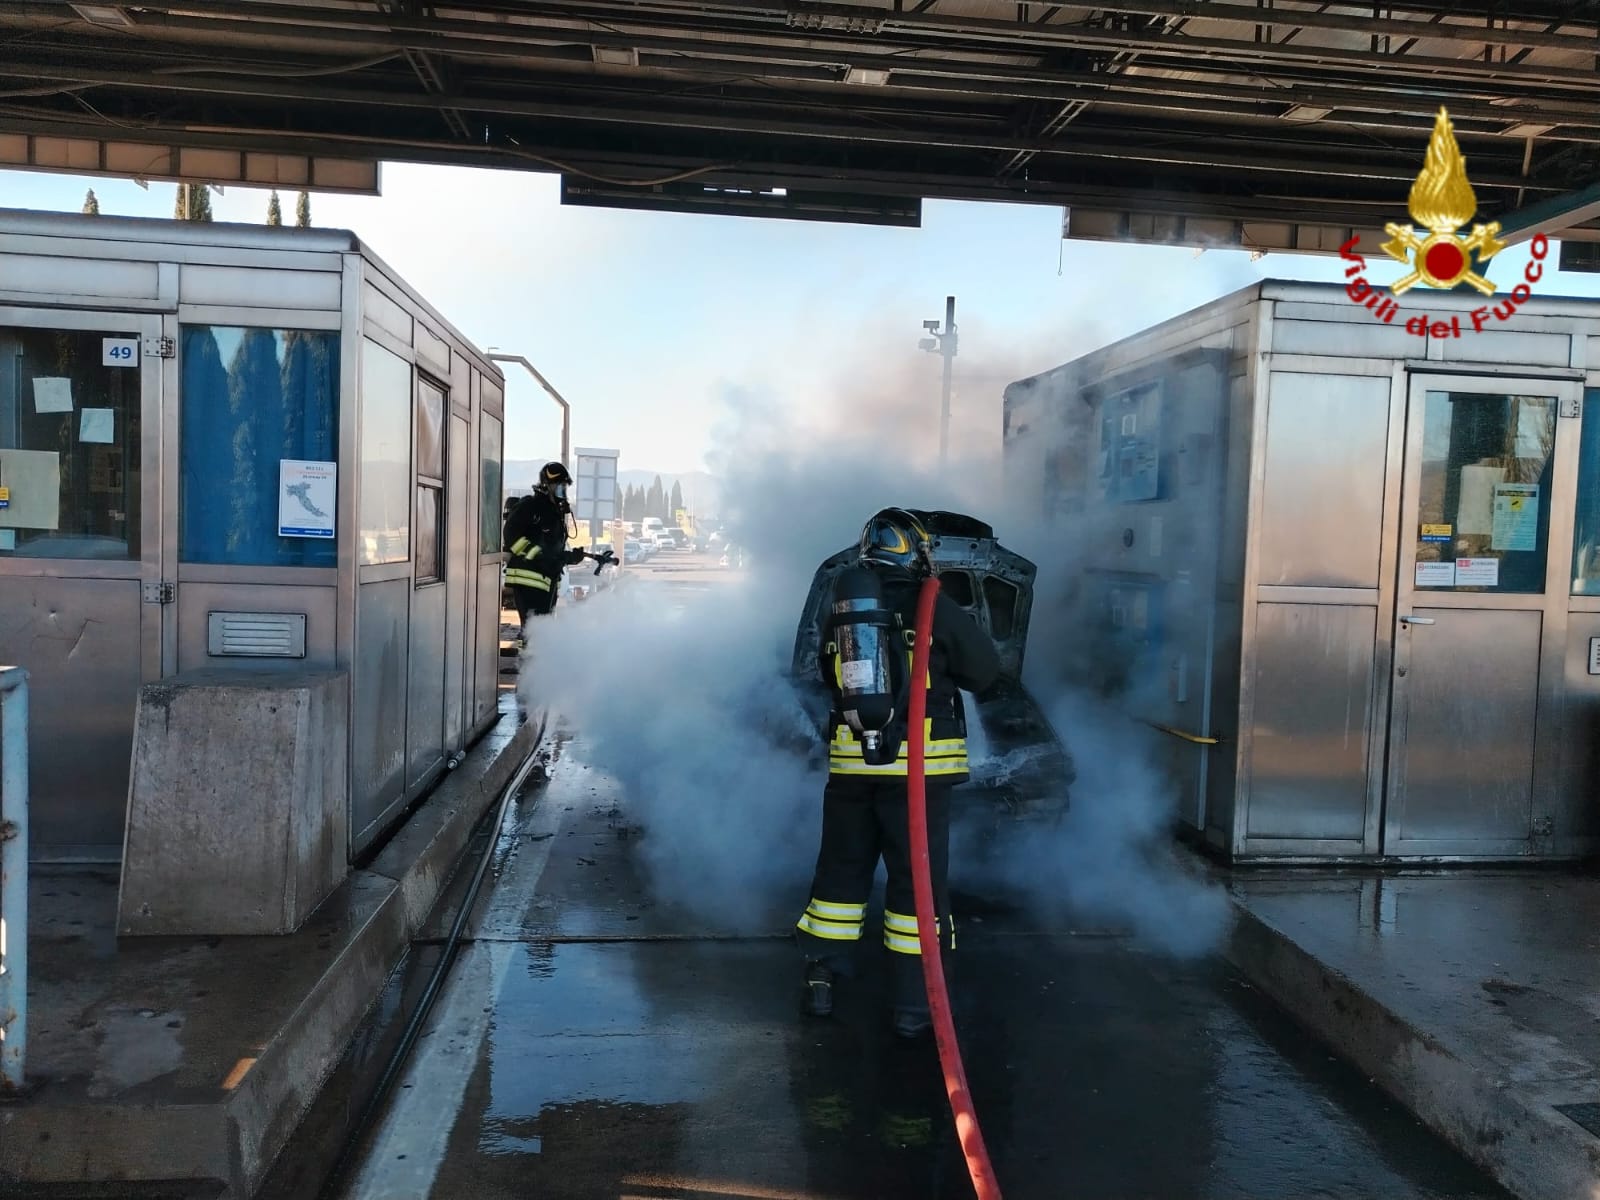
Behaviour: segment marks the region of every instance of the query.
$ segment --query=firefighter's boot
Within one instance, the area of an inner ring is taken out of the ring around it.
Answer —
[[[928,1011],[903,1008],[895,1008],[892,1023],[894,1033],[902,1039],[915,1040],[926,1036],[932,1029],[931,1015]]]
[[[833,1010],[833,972],[821,962],[813,962],[806,965],[803,1007],[806,1014],[815,1017],[830,1017]]]

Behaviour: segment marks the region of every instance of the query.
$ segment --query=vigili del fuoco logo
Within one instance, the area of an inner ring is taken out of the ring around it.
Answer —
[[[1359,237],[1353,237],[1340,248],[1340,257],[1348,262],[1346,291],[1352,301],[1370,310],[1378,320],[1391,324],[1403,310],[1397,300],[1419,284],[1442,291],[1470,287],[1487,297],[1494,297],[1498,288],[1477,269],[1507,247],[1499,238],[1500,223],[1475,224],[1465,238],[1459,233],[1477,213],[1477,202],[1446,110],[1440,107],[1423,166],[1409,194],[1408,211],[1418,227],[1388,223],[1384,229],[1391,239],[1381,246],[1386,255],[1410,269],[1385,290],[1365,279],[1366,261],[1357,251]],[[1482,331],[1490,321],[1507,322],[1532,296],[1531,285],[1539,281],[1550,246],[1547,236],[1535,234],[1530,247],[1532,258],[1522,278],[1505,299],[1473,309],[1468,319],[1473,332]],[[1460,314],[1433,320],[1423,312],[1406,317],[1404,329],[1420,337],[1462,337],[1463,325]]]

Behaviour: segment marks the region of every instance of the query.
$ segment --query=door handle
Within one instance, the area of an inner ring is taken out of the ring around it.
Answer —
[[[1401,623],[1407,625],[1431,625],[1435,624],[1435,618],[1420,617],[1409,615],[1400,616]]]

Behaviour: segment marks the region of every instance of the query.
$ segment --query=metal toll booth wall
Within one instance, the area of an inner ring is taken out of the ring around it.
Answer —
[[[115,862],[122,850],[135,710],[141,685],[217,672],[242,676],[318,669],[344,672],[349,693],[347,839],[351,857],[371,843],[496,716],[504,377],[489,361],[349,232],[0,212],[0,567],[0,656],[32,672],[36,857]]]

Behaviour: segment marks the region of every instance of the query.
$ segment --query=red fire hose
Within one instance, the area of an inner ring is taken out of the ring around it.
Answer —
[[[922,584],[917,609],[909,708],[908,803],[913,883],[922,965],[937,1045],[958,1137],[978,1200],[1000,1200],[1001,1193],[991,1165],[967,1083],[953,1021],[943,970],[932,889],[927,834],[925,783],[925,741],[926,689],[915,682],[928,678],[934,605],[940,587],[936,577],[930,577]]]

